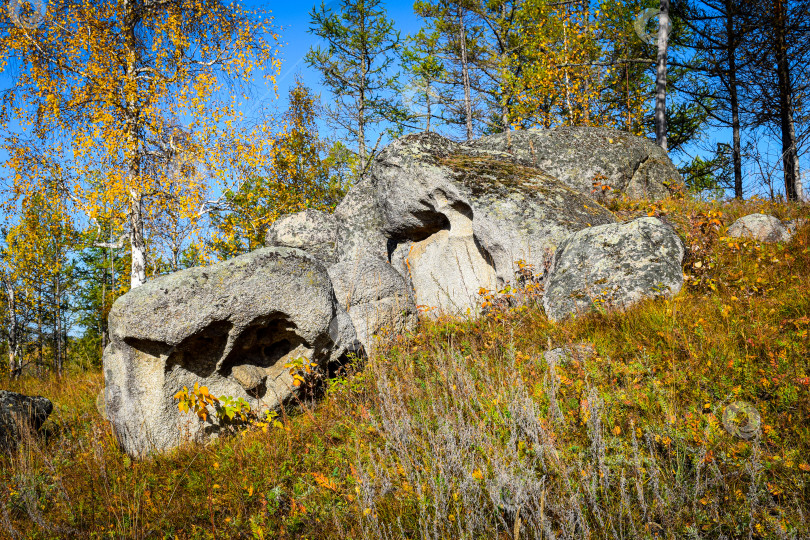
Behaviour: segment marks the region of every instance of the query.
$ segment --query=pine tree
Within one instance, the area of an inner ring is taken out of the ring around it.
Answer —
[[[513,124],[521,125],[520,119],[516,117],[514,109],[521,96],[528,90],[524,76],[525,68],[530,60],[529,41],[527,37],[528,28],[535,23],[525,15],[535,1],[531,0],[496,0],[482,3],[473,10],[480,22],[482,55],[475,67],[481,71],[483,84],[481,90],[485,96],[490,117],[488,131],[501,131],[510,129]]]
[[[476,10],[479,6],[471,0],[418,0],[414,5],[414,12],[424,20],[430,32],[416,35],[417,47],[428,50],[441,68],[441,77],[437,82],[437,96],[442,115],[442,122],[447,125],[460,127],[463,131],[463,138],[469,140],[490,130],[487,123],[489,115],[484,102],[482,73],[477,67],[484,55],[482,28]]]
[[[416,129],[423,120],[425,124],[424,131],[430,132],[432,120],[442,119],[441,105],[442,99],[439,93],[439,85],[446,75],[444,66],[439,58],[439,33],[435,30],[422,28],[414,35],[407,38],[407,46],[402,53],[403,65],[411,82],[405,89],[408,102],[404,104],[408,108]]]
[[[754,127],[763,127],[777,136],[781,142],[781,158],[785,189],[785,195],[788,200],[797,200],[800,177],[799,147],[803,139],[800,120],[810,113],[810,106],[806,97],[810,89],[810,42],[807,38],[810,27],[810,2],[806,0],[777,0],[773,3],[755,2],[750,12],[750,20],[744,52],[747,68],[744,73],[746,80],[747,100],[751,101],[752,123]]]
[[[98,237],[117,238],[122,232],[111,227],[111,221],[101,220],[101,230],[89,229],[82,234],[75,272],[76,291],[73,297],[75,310],[77,314],[77,325],[84,330],[75,341],[76,354],[84,364],[99,365],[102,357],[103,350],[109,342],[108,327],[108,315],[115,300],[130,289],[130,283],[128,279],[129,256],[124,246],[117,247],[111,243],[106,247],[99,247]]]
[[[745,14],[752,4],[730,0],[703,0],[690,4],[679,4],[679,13],[693,36],[690,46],[697,51],[693,62],[686,67],[708,79],[708,84],[697,85],[688,91],[696,101],[710,100],[714,106],[705,108],[713,125],[732,128],[731,157],[733,168],[731,183],[736,198],[743,199],[741,134],[743,121],[742,116],[745,112],[741,102],[742,92],[740,76],[746,68],[741,50],[745,45],[745,38],[751,18]]]
[[[327,108],[329,118],[335,126],[356,142],[356,150],[359,160],[359,174],[363,173],[378,149],[387,130],[381,129],[376,142],[369,145],[372,127],[388,122],[388,134],[397,132],[409,116],[401,107],[398,97],[400,93],[399,74],[393,70],[399,61],[401,44],[400,35],[394,28],[394,23],[387,16],[381,0],[341,0],[328,6],[323,3],[312,10],[310,32],[326,41],[325,47],[318,45],[312,47],[306,57],[308,64],[321,72],[323,84],[336,99],[336,106]]]

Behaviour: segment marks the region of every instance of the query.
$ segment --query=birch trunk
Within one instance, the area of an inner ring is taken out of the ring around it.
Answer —
[[[667,142],[666,106],[667,88],[667,68],[669,13],[669,0],[660,0],[660,4],[659,27],[657,37],[657,46],[658,50],[657,57],[656,96],[655,113],[655,121],[656,143],[666,151],[668,149]]]
[[[140,175],[139,148],[137,130],[138,119],[137,88],[136,82],[135,90],[124,88],[127,121],[126,126],[127,177],[130,193],[129,223],[130,229],[131,265],[131,288],[133,289],[145,283],[146,279],[145,269],[146,265],[143,212],[143,196],[135,187],[139,185]],[[127,55],[126,62],[126,81],[133,81],[137,79],[137,69],[139,53],[135,29],[137,21],[134,2],[130,0],[125,0],[124,4],[125,18],[124,29],[125,47]]]
[[[18,363],[18,352],[19,348],[18,339],[18,326],[16,314],[16,302],[14,290],[10,283],[4,279],[3,284],[6,290],[8,306],[9,328],[9,341],[8,345],[9,371],[10,377],[14,379],[19,378],[21,367]]]
[[[571,101],[570,82],[568,68],[567,66],[569,62],[568,53],[567,19],[568,15],[566,5],[566,21],[563,25],[563,29],[565,61],[566,67],[564,67],[564,75],[565,97],[566,106],[569,125],[574,125],[573,116],[573,109]]]
[[[146,279],[145,270],[146,266],[144,233],[143,228],[142,199],[140,195],[133,191],[131,192],[130,207],[130,236],[131,258],[131,288],[133,289],[145,283]]]
[[[101,307],[101,317],[99,317],[99,332],[101,336],[102,354],[107,345],[106,329],[104,327],[104,315],[106,307],[106,294],[107,296],[106,287],[107,283],[106,274],[106,270],[103,269],[106,264],[106,260],[104,257],[102,251],[102,258],[103,262],[102,267],[102,284]],[[111,247],[109,251],[113,251]]]

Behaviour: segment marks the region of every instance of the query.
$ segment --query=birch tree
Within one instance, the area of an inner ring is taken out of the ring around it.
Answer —
[[[669,7],[669,0],[660,0],[659,25],[657,36],[656,84],[655,119],[655,127],[656,143],[666,151],[667,149],[667,122],[666,111],[667,89],[667,67],[668,45],[668,35],[670,22]]]
[[[44,369],[46,365],[45,360],[50,356],[51,366],[57,374],[61,376],[66,357],[66,316],[73,269],[69,256],[75,247],[78,239],[71,217],[54,193],[31,194],[22,201],[19,221],[7,231],[4,238],[5,244],[2,251],[3,268],[0,272],[4,287],[5,299],[9,311],[8,318],[9,365],[13,377],[17,375],[24,366],[23,347],[26,333],[35,336],[35,358],[39,368]],[[35,331],[26,332],[25,328],[28,324],[35,325]]]
[[[212,237],[209,242],[220,258],[228,258],[263,246],[268,228],[279,216],[310,208],[330,213],[345,194],[348,183],[348,153],[342,143],[333,144],[319,137],[316,124],[317,114],[315,98],[310,91],[299,79],[289,93],[289,107],[283,116],[282,129],[273,136],[266,165],[260,174],[254,175],[236,189],[225,193],[222,209],[211,213]]]
[[[198,204],[211,181],[231,186],[261,164],[264,124],[245,129],[240,113],[248,86],[258,74],[273,82],[279,66],[269,19],[247,12],[237,5],[211,0],[174,1],[162,0],[76,0],[52,5],[41,25],[23,24],[9,12],[0,27],[0,67],[13,66],[14,85],[4,93],[0,122],[7,131],[15,123],[23,128],[7,136],[3,146],[9,156],[5,164],[15,175],[6,190],[6,211],[10,211],[18,198],[51,184],[93,223],[103,207],[120,209],[116,219],[125,228],[131,254],[130,285],[135,288],[146,280],[146,215],[162,205],[171,205],[186,218],[206,212],[205,204]],[[186,177],[180,197],[165,174],[149,174],[161,157],[160,139],[176,118],[187,118],[194,137],[181,151],[193,156],[209,174]]]
[[[3,310],[5,317],[5,339],[8,350],[7,366],[9,377],[13,379],[19,377],[21,370],[21,341],[17,297],[17,284],[12,270],[4,262],[3,266],[0,270],[0,284],[2,284],[3,302]]]

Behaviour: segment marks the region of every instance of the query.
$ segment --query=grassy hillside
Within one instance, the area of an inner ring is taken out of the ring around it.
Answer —
[[[433,321],[327,382],[322,397],[284,410],[277,425],[262,425],[204,446],[188,446],[168,455],[138,462],[121,455],[109,427],[94,406],[103,383],[101,373],[75,374],[57,381],[28,379],[11,383],[11,390],[50,397],[56,404],[41,441],[30,441],[14,459],[0,457],[0,536],[27,538],[594,538],[804,538],[810,536],[810,227],[806,224],[788,245],[770,245],[724,238],[725,228],[737,217],[760,210],[781,218],[810,217],[810,208],[753,201],[723,205],[673,199],[662,203],[621,202],[610,208],[624,218],[657,214],[675,225],[687,244],[686,285],[677,299],[646,302],[625,313],[598,313],[562,324],[551,324],[533,301],[512,307],[496,298],[488,314],[474,321]],[[549,348],[590,343],[596,355],[581,354],[550,368],[542,353]],[[752,404],[761,421],[751,438],[727,407],[738,401]]]

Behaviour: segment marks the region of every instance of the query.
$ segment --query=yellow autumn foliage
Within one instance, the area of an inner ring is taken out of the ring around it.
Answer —
[[[37,29],[6,23],[0,33],[0,67],[7,68],[14,59],[14,83],[3,104],[0,124],[11,134],[3,145],[6,167],[14,173],[5,186],[1,209],[13,215],[21,198],[49,189],[65,198],[67,212],[81,212],[92,224],[114,211],[115,225],[127,228],[132,257],[132,286],[145,281],[149,225],[161,226],[158,217],[171,210],[194,233],[206,211],[206,202],[262,167],[267,157],[262,143],[270,129],[265,121],[247,126],[244,115],[243,89],[261,75],[272,86],[279,69],[277,40],[268,17],[247,12],[238,5],[211,0],[192,0],[180,2],[107,1],[83,0],[53,7]],[[173,145],[172,135],[179,122],[185,124],[183,145]],[[177,174],[175,164],[193,164],[194,174]]]

